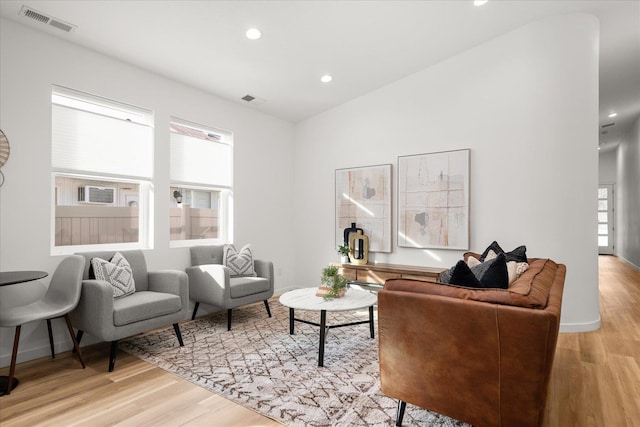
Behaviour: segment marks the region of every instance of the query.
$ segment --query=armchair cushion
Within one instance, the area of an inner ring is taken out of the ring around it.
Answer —
[[[123,298],[118,299],[114,301],[113,320],[115,326],[121,326],[181,311],[182,306],[181,298],[176,295],[166,293],[146,291],[141,291]]]
[[[267,292],[270,288],[270,282],[267,278],[257,277],[241,277],[230,279],[230,294],[231,298],[238,298],[263,292]]]

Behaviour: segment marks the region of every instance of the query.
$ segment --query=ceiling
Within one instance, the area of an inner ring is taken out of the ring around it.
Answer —
[[[600,126],[614,122],[599,138],[603,148],[615,146],[640,114],[640,1],[595,1],[491,0],[483,6],[475,7],[472,0],[425,1],[117,1],[0,0],[0,16],[125,61],[167,77],[295,123],[310,117],[421,70],[506,32],[546,16],[577,12],[593,13],[601,22],[600,71]],[[23,4],[51,18],[77,26],[69,33],[20,15]],[[244,32],[251,27],[258,27],[264,35],[258,40],[247,40]],[[320,76],[331,73],[333,81],[321,84]],[[248,93],[258,99],[249,103],[240,99]],[[613,119],[606,117],[612,110],[619,114]]]

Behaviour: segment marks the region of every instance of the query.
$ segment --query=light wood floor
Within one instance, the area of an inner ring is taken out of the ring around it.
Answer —
[[[123,352],[119,352],[115,372],[106,373],[108,345],[101,344],[83,348],[87,367],[83,370],[76,358],[67,353],[58,354],[55,360],[47,358],[19,364],[15,373],[22,383],[8,396],[0,397],[0,423],[1,427],[20,426],[141,426],[145,425],[162,426],[275,426],[279,424]],[[602,328],[597,331],[577,334],[562,333],[559,338],[551,381],[545,426],[564,427],[605,426],[609,427],[640,426],[640,273],[615,257],[599,257]],[[8,369],[2,368],[0,375],[7,375]]]

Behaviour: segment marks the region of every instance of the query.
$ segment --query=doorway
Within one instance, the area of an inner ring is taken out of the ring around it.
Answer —
[[[613,255],[614,250],[614,233],[613,198],[614,194],[613,185],[600,185],[598,188],[598,242],[599,254]]]

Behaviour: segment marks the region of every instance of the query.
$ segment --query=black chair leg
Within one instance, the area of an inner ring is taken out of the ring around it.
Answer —
[[[197,311],[199,307],[200,302],[196,302],[195,305],[192,316],[191,320],[194,320],[196,316]]]
[[[17,325],[15,331],[14,342],[11,362],[9,374],[7,381],[6,395],[9,395],[13,387],[15,387],[19,382],[14,378],[15,372],[15,367],[20,334],[21,329],[21,325]]]
[[[51,321],[50,319],[46,319],[48,331],[50,346],[52,359],[55,359],[55,355],[54,342],[53,338]]]
[[[118,349],[118,340],[116,340],[111,342],[110,356],[109,359],[109,372],[112,372],[114,369],[116,357]]]
[[[272,315],[271,314],[269,305],[268,300],[264,300],[264,304],[268,314],[268,318],[269,316],[271,319]]]
[[[82,330],[78,330],[76,337],[76,340],[78,344],[79,347],[79,345],[84,333]],[[72,349],[72,353],[74,353],[76,352],[76,348],[75,347]]]
[[[404,415],[404,414],[406,407],[406,402],[399,399],[397,411],[396,426],[401,426]]]
[[[232,309],[228,309],[227,314],[227,330],[229,331],[231,330],[232,314]]]
[[[83,368],[83,369],[86,368],[79,345],[79,343],[74,334],[70,319],[67,313],[64,317],[70,336],[74,345],[74,349],[77,354]]]
[[[173,325],[175,333],[179,342],[180,347],[184,346],[184,345],[180,329],[178,323],[174,323]]]

